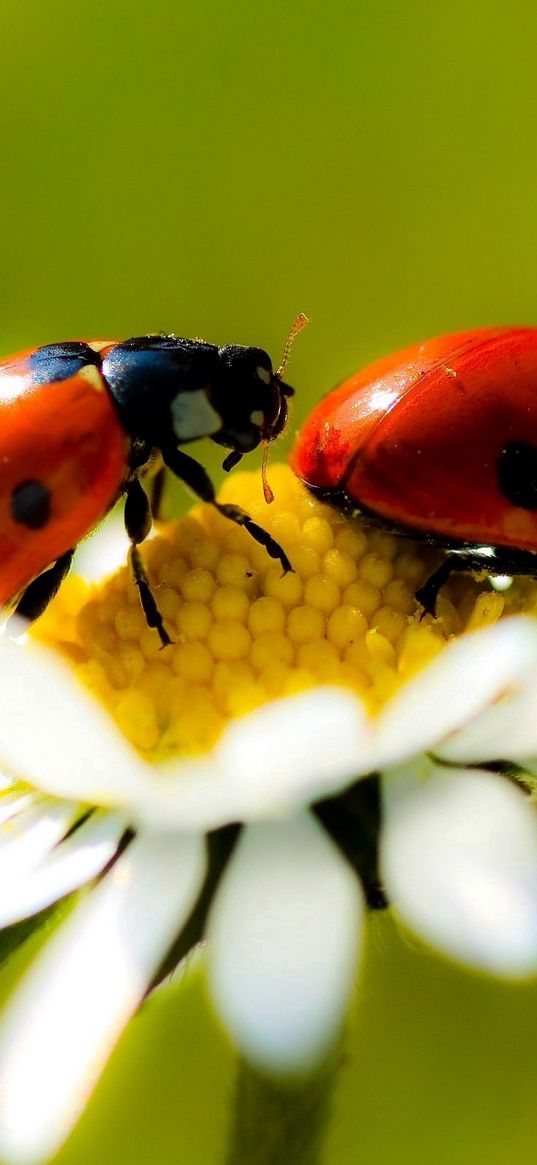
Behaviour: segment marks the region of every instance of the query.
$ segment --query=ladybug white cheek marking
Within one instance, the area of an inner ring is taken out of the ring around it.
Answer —
[[[264,415],[262,410],[254,410],[250,415],[250,420],[253,425],[260,427],[262,426],[264,419]]]
[[[173,400],[171,406],[172,423],[174,434],[179,442],[209,436],[219,431],[222,426],[222,419],[211,404],[204,389],[200,389],[192,392],[180,392]]]

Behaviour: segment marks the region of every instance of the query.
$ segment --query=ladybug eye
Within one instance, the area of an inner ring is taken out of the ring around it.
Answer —
[[[257,375],[259,379],[261,379],[264,384],[269,385],[271,384],[272,376],[270,371],[262,366],[258,366],[256,370]]]
[[[498,479],[501,491],[505,498],[514,505],[530,510],[537,510],[537,448],[531,444],[523,441],[508,443],[504,448],[497,463]]]

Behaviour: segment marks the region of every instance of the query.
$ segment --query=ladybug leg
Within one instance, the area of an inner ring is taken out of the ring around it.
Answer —
[[[160,638],[162,647],[168,646],[173,642],[166,630],[149,582],[141,557],[136,545],[131,544],[129,555],[129,561],[135,583],[138,589],[141,604],[148,626],[157,630]]]
[[[468,566],[463,564],[462,560],[454,556],[448,556],[440,566],[415,593],[416,600],[424,607],[424,613],[436,615],[436,603],[439,592],[452,573],[458,570],[468,569]]]
[[[284,550],[269,533],[251,519],[249,515],[241,507],[231,504],[222,504],[217,502],[214,486],[204,468],[194,459],[180,450],[172,447],[161,450],[165,465],[201,500],[212,505],[223,515],[238,525],[243,526],[256,541],[265,548],[271,558],[279,560],[285,573],[294,570]]]
[[[150,482],[150,508],[153,520],[157,521],[160,516],[166,473],[164,466],[161,466]]]
[[[131,543],[129,554],[129,561],[135,583],[138,589],[141,604],[148,626],[157,630],[163,647],[173,643],[166,630],[149,582],[137,545],[144,541],[151,529],[152,521],[150,502],[138,478],[134,477],[127,482],[125,490],[126,497],[124,515],[125,527]]]
[[[71,550],[58,559],[54,564],[35,579],[25,588],[15,608],[13,615],[31,622],[37,619],[44,611],[59,589],[70,568],[75,551]]]
[[[243,455],[237,451],[231,451],[225,458],[222,464],[222,469],[227,473],[237,465],[242,459]]]

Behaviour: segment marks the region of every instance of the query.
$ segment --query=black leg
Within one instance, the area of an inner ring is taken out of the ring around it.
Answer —
[[[514,576],[521,575],[537,579],[537,555],[531,552],[502,547],[490,548],[489,553],[484,553],[483,548],[469,547],[448,555],[440,566],[416,592],[416,599],[423,605],[425,613],[436,615],[436,602],[439,592],[452,573],[460,572],[478,573],[491,576],[506,575]]]
[[[125,503],[124,518],[126,530],[131,543],[129,554],[129,561],[135,583],[138,589],[141,604],[148,626],[157,630],[163,647],[173,643],[166,630],[149,582],[141,557],[137,548],[138,544],[144,541],[151,529],[152,517],[149,500],[139,480],[134,476],[128,482],[125,489],[126,498]]]
[[[162,456],[167,467],[190,488],[193,493],[203,501],[212,505],[223,515],[238,525],[243,526],[256,541],[265,548],[270,557],[281,562],[284,573],[294,570],[284,550],[268,532],[254,522],[241,507],[230,504],[217,503],[214,487],[204,468],[194,459],[181,450],[173,448],[162,449]]]
[[[135,583],[138,589],[141,604],[148,626],[157,630],[163,647],[168,646],[173,642],[166,630],[143,565],[139,551],[135,545],[131,545],[129,553],[129,561]]]
[[[60,558],[49,568],[29,584],[22,594],[13,613],[16,616],[32,622],[40,616],[54,597],[71,566],[74,551],[70,550]]]
[[[423,605],[425,613],[435,615],[438,594],[451,575],[456,572],[476,573],[492,575],[504,574],[508,575],[525,574],[535,577],[536,565],[536,557],[526,552],[503,552],[503,548],[495,549],[494,554],[489,556],[469,548],[463,552],[449,554],[439,567],[415,593],[415,598]]]
[[[166,476],[166,470],[162,465],[154,476],[150,479],[149,483],[150,489],[149,493],[150,497],[150,509],[154,521],[158,521],[161,514],[161,509],[164,489]]]
[[[128,482],[125,488],[125,501],[124,518],[125,526],[128,536],[132,543],[137,544],[143,542],[150,532],[152,524],[152,515],[149,500],[138,478],[133,477]]]
[[[436,602],[440,590],[452,573],[458,570],[469,570],[468,566],[464,565],[462,560],[456,557],[448,556],[441,565],[426,581],[416,592],[415,596],[417,600],[424,608],[424,612],[434,616],[436,613]]]
[[[226,473],[228,472],[236,466],[242,459],[243,455],[237,451],[233,451],[227,455],[222,463],[222,467]]]

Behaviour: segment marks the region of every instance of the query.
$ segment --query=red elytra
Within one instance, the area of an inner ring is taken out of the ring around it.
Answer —
[[[449,569],[425,597],[428,608],[451,569],[490,568],[490,573],[537,573],[537,506],[537,328],[505,327],[469,331],[441,337],[405,349],[358,372],[320,402],[302,429],[292,455],[292,467],[310,488],[334,504],[361,512],[387,528],[409,534],[454,552]]]
[[[11,359],[8,367],[0,364],[0,424],[2,435],[2,455],[0,459],[0,607],[32,579],[79,541],[102,518],[118,495],[124,478],[128,452],[127,438],[97,369],[92,364],[57,383],[32,385],[27,374],[27,352]],[[52,510],[46,521],[29,524],[15,520],[13,509],[14,490],[25,480],[44,483],[54,501]]]

